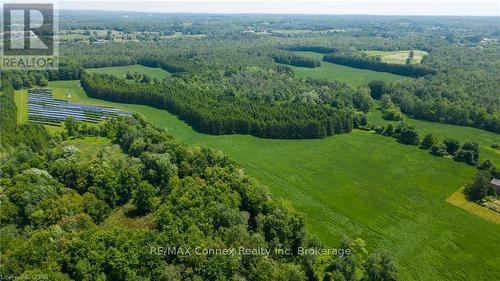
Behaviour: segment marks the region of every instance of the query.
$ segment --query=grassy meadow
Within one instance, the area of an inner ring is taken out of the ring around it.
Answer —
[[[155,79],[162,80],[170,75],[170,73],[160,68],[156,68],[139,65],[133,65],[129,66],[110,67],[96,68],[89,68],[84,70],[89,73],[93,73],[106,74],[113,75],[120,78],[125,78],[128,71],[133,74],[133,73],[137,72],[138,73],[145,74],[151,77],[151,79]]]
[[[332,63],[321,61],[321,66],[314,68],[292,66],[288,65],[294,72],[297,77],[307,78],[308,77],[320,80],[330,80],[328,81],[337,80],[353,85],[366,85],[373,80],[380,80],[388,82],[405,79],[411,79],[407,77],[385,72],[380,72],[364,69],[359,69]],[[323,58],[323,54],[312,52],[294,52],[295,54],[320,60]]]
[[[148,121],[167,130],[179,140],[190,145],[205,145],[221,151],[243,164],[245,171],[269,187],[273,195],[290,200],[295,208],[307,215],[307,228],[328,246],[335,247],[344,236],[363,238],[370,249],[387,249],[395,255],[400,266],[402,280],[494,280],[500,273],[500,269],[494,261],[500,260],[500,226],[446,202],[447,198],[472,179],[476,171],[473,167],[444,158],[435,157],[415,147],[399,144],[393,139],[363,131],[356,130],[352,133],[314,140],[291,140],[263,139],[245,135],[212,136],[195,132],[191,127],[168,112],[146,106],[115,103],[88,98],[80,87],[78,81],[56,81],[48,84],[60,98],[65,98],[64,92],[71,92],[73,102],[112,106],[126,111],[139,113]],[[471,128],[454,128],[435,123],[436,134],[470,140],[482,138],[474,134],[484,131]],[[488,135],[500,143],[499,135]],[[368,116],[372,120],[377,116]]]
[[[411,64],[420,64],[424,56],[428,54],[427,52],[420,50],[405,50],[403,51],[371,51],[365,52],[370,56],[380,56],[383,62],[397,64],[405,64],[408,57],[409,57],[410,51],[413,51],[414,55],[414,57],[411,62]]]

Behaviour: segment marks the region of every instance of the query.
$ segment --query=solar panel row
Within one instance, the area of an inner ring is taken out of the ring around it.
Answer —
[[[130,113],[124,112],[114,108],[108,107],[86,105],[69,102],[65,100],[57,99],[52,95],[52,91],[47,88],[28,89],[28,121],[34,123],[40,123],[44,124],[57,125],[64,121],[68,117],[73,117],[80,121],[95,123],[111,117],[120,116],[130,116]]]

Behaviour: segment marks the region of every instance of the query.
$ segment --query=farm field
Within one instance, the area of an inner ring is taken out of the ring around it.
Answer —
[[[410,51],[413,51],[414,55],[414,57],[411,62],[413,64],[420,64],[424,56],[428,54],[427,52],[420,50],[406,50],[402,51],[367,51],[366,53],[370,56],[381,56],[382,60],[382,62],[398,64],[405,64],[407,59],[409,56]]]
[[[384,72],[380,72],[363,69],[359,69],[327,62],[321,61],[321,66],[315,68],[288,66],[293,70],[297,77],[301,77],[305,78],[309,77],[314,79],[331,81],[336,80],[348,83],[354,85],[366,85],[373,80],[381,80],[387,82],[408,79],[407,77]],[[311,52],[294,52],[295,54],[320,60],[323,58],[323,54]]]
[[[60,81],[48,83],[58,96],[70,90],[73,102],[111,106],[126,111],[139,113],[148,121],[167,130],[179,140],[190,145],[205,145],[222,151],[243,164],[247,173],[255,177],[268,186],[273,195],[290,200],[295,208],[306,215],[309,230],[329,246],[336,247],[343,236],[364,238],[370,249],[388,249],[397,258],[401,272],[401,280],[494,280],[499,273],[495,260],[500,260],[499,225],[482,219],[446,202],[448,197],[471,180],[475,173],[475,169],[447,158],[438,158],[414,147],[400,144],[393,139],[362,131],[315,140],[288,140],[264,139],[243,135],[210,136],[195,132],[192,128],[168,112],[146,106],[114,103],[88,98],[76,81]],[[462,141],[474,139],[473,135],[483,131],[470,128],[458,130],[445,129],[448,125],[434,124],[438,136],[455,137]],[[495,135],[490,135],[497,143],[500,139]],[[368,116],[371,123],[375,116]]]
[[[91,68],[85,69],[86,72],[91,73],[108,74],[116,76],[120,78],[125,78],[128,71],[132,74],[136,72],[150,76],[151,79],[155,79],[161,80],[171,75],[170,73],[160,68],[155,68],[139,65],[132,65],[130,66],[109,67],[99,68]]]

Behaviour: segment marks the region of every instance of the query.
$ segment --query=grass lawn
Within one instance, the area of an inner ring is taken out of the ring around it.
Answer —
[[[365,52],[370,56],[381,56],[383,62],[397,64],[405,64],[411,50],[405,50],[403,51],[371,51]],[[427,52],[420,50],[413,50],[414,54],[414,59],[410,62],[413,64],[420,64],[422,60],[423,57],[428,54]]]
[[[336,80],[348,83],[354,85],[366,85],[373,80],[380,80],[388,82],[406,79],[411,79],[407,77],[385,72],[380,72],[364,69],[359,69],[332,63],[321,61],[321,66],[316,68],[300,67],[286,65],[293,70],[297,77],[301,77],[305,78],[309,77],[314,79],[331,81]],[[294,52],[295,54],[320,60],[323,58],[323,54],[312,52]]]
[[[439,141],[441,141],[445,138],[453,138],[458,140],[462,143],[467,142],[475,142],[479,144],[481,160],[488,159],[492,161],[497,165],[500,165],[500,150],[490,147],[494,143],[500,143],[500,135],[495,133],[476,128],[438,123],[415,119],[405,116],[404,122],[405,122],[414,127],[420,132],[422,139],[427,133],[431,133],[438,137]],[[368,121],[377,125],[387,126],[387,124],[392,123],[395,125],[399,122],[384,120],[380,111],[381,110],[374,110],[367,114]]]
[[[108,74],[116,76],[120,78],[125,78],[127,72],[133,73],[136,72],[150,76],[152,80],[155,78],[159,80],[162,80],[170,75],[170,73],[160,68],[155,68],[139,65],[133,65],[129,66],[110,67],[98,68],[91,68],[85,69],[85,71],[91,73]]]
[[[210,136],[195,132],[191,127],[167,112],[146,106],[113,103],[88,98],[78,85],[78,81],[50,82],[50,87],[67,89],[74,92],[74,101],[105,105],[141,114],[148,121],[167,130],[179,140],[191,145],[204,145],[220,150],[243,164],[247,173],[255,177],[268,186],[273,195],[290,200],[295,208],[307,215],[307,228],[328,246],[337,247],[343,236],[358,237],[366,240],[370,249],[386,249],[394,254],[400,266],[401,280],[494,280],[500,273],[498,262],[500,258],[500,226],[445,202],[448,197],[471,180],[476,172],[474,168],[447,158],[438,158],[414,147],[400,144],[393,139],[362,131],[315,140],[280,140],[264,139],[243,135]]]

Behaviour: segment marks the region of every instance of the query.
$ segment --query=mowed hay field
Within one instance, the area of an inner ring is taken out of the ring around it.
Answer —
[[[129,66],[108,67],[100,68],[89,68],[84,70],[89,73],[93,73],[106,74],[113,75],[120,78],[126,78],[127,72],[133,73],[138,72],[136,73],[144,74],[148,75],[151,79],[155,79],[162,80],[170,75],[170,73],[160,68],[156,68],[139,65],[133,65]]]
[[[243,164],[245,171],[269,187],[273,195],[290,200],[295,208],[307,215],[307,228],[328,246],[335,247],[344,236],[365,238],[370,249],[386,249],[394,254],[400,266],[402,280],[495,280],[500,274],[498,263],[500,259],[499,225],[481,218],[446,202],[448,197],[473,178],[476,172],[474,168],[447,158],[435,157],[415,147],[399,144],[394,139],[362,131],[315,140],[273,140],[241,135],[211,136],[198,133],[185,123],[168,112],[146,106],[114,103],[87,98],[77,81],[50,82],[49,87],[65,89],[57,92],[72,91],[72,101],[105,105],[141,114],[148,121],[167,130],[179,140],[190,145],[204,145],[220,150]]]
[[[391,81],[395,81],[405,79],[411,79],[407,77],[394,74],[363,69],[359,69],[332,63],[322,61],[323,54],[312,52],[293,52],[296,54],[301,56],[314,58],[321,61],[321,66],[315,68],[299,67],[288,65],[294,72],[297,77],[307,78],[309,77],[314,79],[331,81],[335,80],[345,82],[352,85],[366,85],[373,80],[380,80],[388,82]]]
[[[367,51],[366,53],[370,56],[380,56],[383,62],[397,64],[405,64],[408,57],[409,57],[410,51],[413,51],[414,55],[414,56],[410,63],[413,64],[420,64],[424,56],[428,54],[427,52],[420,50],[405,50],[403,51]]]

